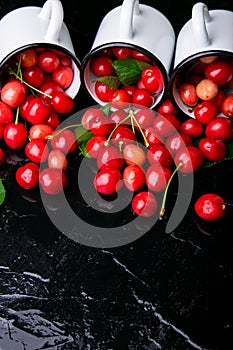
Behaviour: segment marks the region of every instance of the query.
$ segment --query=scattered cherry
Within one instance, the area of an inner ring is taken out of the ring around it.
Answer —
[[[225,215],[226,209],[226,205],[224,199],[220,196],[214,193],[206,193],[198,198],[195,203],[194,206],[195,211],[197,215],[201,218],[205,220],[211,221],[215,221],[220,219]]]

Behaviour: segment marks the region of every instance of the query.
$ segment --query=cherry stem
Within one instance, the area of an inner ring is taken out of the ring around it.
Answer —
[[[149,142],[148,142],[146,137],[139,123],[135,117],[136,116],[132,115],[132,118],[137,125],[141,133],[144,140],[145,146],[147,147],[149,146]]]
[[[127,116],[120,121],[113,129],[109,135],[107,140],[105,141],[104,145],[107,147],[113,134],[118,127],[122,124],[129,119],[131,119],[131,124],[132,130],[135,134],[134,122],[136,123],[143,137],[146,147],[150,146],[143,131],[140,125],[134,115],[133,109],[130,109]]]
[[[162,219],[165,213],[165,206],[168,190],[170,184],[174,176],[177,172],[183,165],[184,164],[180,162],[176,168],[173,172],[169,179],[167,184],[165,190],[163,198],[162,205],[160,211],[160,219]]]
[[[16,126],[18,124],[19,114],[19,106],[18,106],[16,111],[15,124]]]
[[[75,128],[83,125],[81,124],[71,124],[73,125],[69,125],[61,129],[57,132],[56,133],[51,135],[47,135],[45,138],[48,140],[49,140],[59,135],[65,130],[69,129],[70,128]]]
[[[15,77],[30,88],[35,91],[41,94],[42,94],[47,97],[52,99],[52,96],[36,88],[30,84],[26,82],[26,81],[22,79],[22,76],[20,76],[21,74],[20,75],[16,73],[10,68],[10,74],[14,75]]]
[[[109,135],[108,138],[104,143],[105,146],[109,146],[108,145],[113,134],[117,128],[127,120],[131,117],[130,116],[129,114],[119,122],[113,129]]]

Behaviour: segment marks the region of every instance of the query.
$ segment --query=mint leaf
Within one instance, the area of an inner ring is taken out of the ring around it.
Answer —
[[[148,63],[130,58],[125,58],[127,59],[115,60],[112,63],[112,64],[115,70],[117,77],[118,77],[121,84],[128,86],[134,84],[140,79],[142,71],[147,67],[150,66]]]
[[[3,203],[5,199],[6,191],[1,179],[0,180],[0,205],[3,204]]]
[[[110,88],[117,89],[118,89],[118,88],[121,84],[121,83],[118,77],[116,76],[102,76],[104,77],[99,77],[97,80],[97,81],[102,83],[108,87]]]

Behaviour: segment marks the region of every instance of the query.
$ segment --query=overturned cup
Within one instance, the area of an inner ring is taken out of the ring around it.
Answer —
[[[122,5],[117,7],[112,10],[105,16],[100,25],[90,52],[84,58],[81,67],[81,80],[91,97],[98,103],[102,105],[108,101],[108,97],[101,99],[96,90],[96,83],[99,77],[92,68],[93,61],[98,57],[108,55],[112,63],[113,60],[116,66],[118,62],[121,70],[123,63],[122,59],[126,59],[127,64],[125,68],[134,69],[134,59],[139,61],[148,62],[148,65],[153,65],[157,67],[162,77],[163,83],[162,87],[153,97],[153,101],[149,107],[154,107],[162,100],[166,93],[169,72],[174,50],[175,42],[175,34],[172,25],[164,15],[154,8],[143,4],[139,4],[139,0],[124,0]],[[120,79],[118,90],[123,86],[132,85],[138,89],[138,81],[125,82]],[[127,52],[127,55],[114,54],[116,51]],[[118,75],[119,71],[115,70],[112,74],[113,76]],[[114,86],[107,86],[113,89],[114,91]],[[139,88],[145,88],[142,84]],[[138,101],[132,101],[137,104]]]

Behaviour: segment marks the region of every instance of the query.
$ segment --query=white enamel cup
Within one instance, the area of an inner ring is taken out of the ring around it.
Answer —
[[[186,114],[191,117],[194,117],[191,109],[184,105],[179,96],[179,87],[186,73],[201,58],[215,56],[224,56],[233,58],[233,41],[232,37],[233,33],[233,11],[218,9],[209,11],[205,3],[199,2],[194,5],[192,9],[192,17],[183,27],[179,33],[177,39],[174,60],[174,66],[171,75],[169,91],[176,105]]]
[[[80,69],[81,63],[76,56],[69,32],[63,21],[64,14],[62,5],[59,0],[47,0],[42,7],[32,6],[27,6],[15,9],[4,16],[0,22],[0,67],[3,67],[6,62],[15,54],[26,49],[36,47],[44,47],[58,50],[68,55],[71,59],[74,72],[74,78],[72,83],[66,91],[73,99],[75,97],[80,87]]]
[[[148,56],[160,69],[163,75],[165,84],[162,92],[157,97],[154,106],[160,102],[165,94],[171,62],[173,57],[175,44],[175,34],[172,26],[168,19],[160,12],[154,8],[143,4],[139,4],[139,0],[124,0],[121,6],[119,6],[110,11],[103,19],[100,25],[90,52],[84,58],[81,67],[81,79],[84,85],[91,96],[96,102],[102,105],[104,104],[96,95],[94,89],[94,81],[96,77],[91,71],[90,66],[90,62],[92,58],[100,54],[102,50],[117,47],[124,47],[136,50]]]

